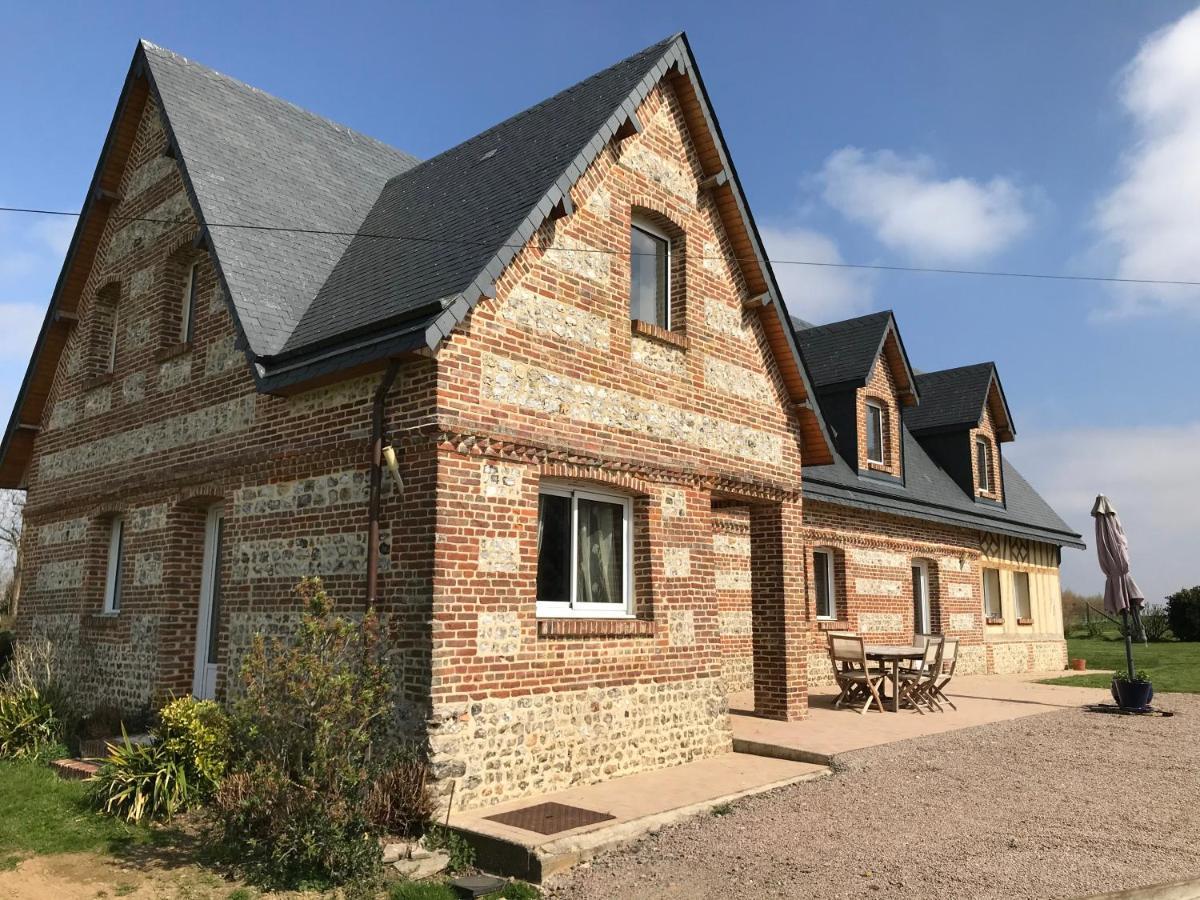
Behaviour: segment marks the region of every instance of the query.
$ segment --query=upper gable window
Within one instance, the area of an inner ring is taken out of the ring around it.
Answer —
[[[181,342],[187,343],[191,342],[193,334],[199,273],[199,262],[194,262],[187,269],[181,300],[181,324],[179,338]]]
[[[985,492],[991,492],[990,475],[990,448],[987,441],[982,438],[976,438],[976,465],[979,490]]]
[[[884,464],[884,435],[885,413],[881,404],[869,400],[866,404],[867,426],[867,458],[869,462]]]
[[[662,229],[643,217],[635,215],[632,220],[631,235],[631,318],[652,324],[664,329],[671,329],[670,301],[671,283],[671,239]]]

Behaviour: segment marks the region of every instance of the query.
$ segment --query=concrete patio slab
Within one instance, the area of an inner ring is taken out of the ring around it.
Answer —
[[[828,765],[840,754],[902,740],[1112,700],[1108,691],[1103,689],[1038,684],[1036,680],[1055,676],[1052,672],[1002,676],[994,675],[955,678],[947,692],[959,709],[923,714],[910,710],[880,713],[875,709],[861,715],[852,708],[833,709],[835,691],[811,693],[808,717],[800,721],[784,722],[754,716],[752,692],[731,695],[730,706],[735,751]]]
[[[628,843],[662,827],[708,811],[729,801],[830,774],[826,766],[757,755],[730,753],[666,769],[652,771],[452,815],[448,825],[464,835],[476,849],[477,864],[486,871],[499,872],[537,882],[551,874],[584,861],[605,850]],[[542,803],[561,803],[611,815],[613,819],[547,836],[493,821],[488,817]]]

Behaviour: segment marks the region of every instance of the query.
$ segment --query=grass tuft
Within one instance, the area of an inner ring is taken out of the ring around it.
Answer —
[[[1163,642],[1146,645],[1135,643],[1133,649],[1135,667],[1147,671],[1157,693],[1181,692],[1200,693],[1200,643]],[[1072,638],[1067,640],[1070,659],[1084,658],[1089,669],[1125,670],[1126,665],[1123,639],[1081,639]],[[1072,686],[1108,688],[1112,677],[1106,673],[1046,678],[1041,683]]]

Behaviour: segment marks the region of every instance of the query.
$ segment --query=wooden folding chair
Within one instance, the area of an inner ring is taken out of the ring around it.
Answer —
[[[924,646],[924,653],[918,666],[901,669],[899,689],[901,699],[907,699],[918,712],[923,715],[921,704],[940,711],[941,707],[932,696],[932,689],[941,670],[945,641],[940,635],[929,635]]]
[[[946,702],[952,709],[957,710],[956,706],[943,691],[952,679],[957,665],[959,644],[959,638],[946,638],[943,642],[941,660],[937,668],[935,677],[927,689],[928,695],[935,702],[939,699]]]
[[[871,668],[866,657],[864,640],[860,635],[838,632],[828,632],[829,653],[835,676],[841,691],[834,706],[839,709],[843,701],[856,701],[865,695],[867,701],[859,711],[863,715],[875,702],[880,712],[884,712],[883,703],[877,688],[887,674],[880,668]]]

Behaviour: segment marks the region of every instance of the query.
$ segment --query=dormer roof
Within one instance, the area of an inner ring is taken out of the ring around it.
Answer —
[[[887,310],[816,327],[796,318],[792,320],[803,357],[815,387],[821,394],[862,387],[867,383],[881,356],[890,365],[903,405],[914,405],[919,398],[919,389],[892,312]]]
[[[1002,441],[1013,441],[1016,432],[995,364],[988,362],[921,374],[916,378],[921,400],[920,404],[906,413],[905,422],[910,431],[917,437],[979,427],[986,409],[990,408],[997,437]]]

